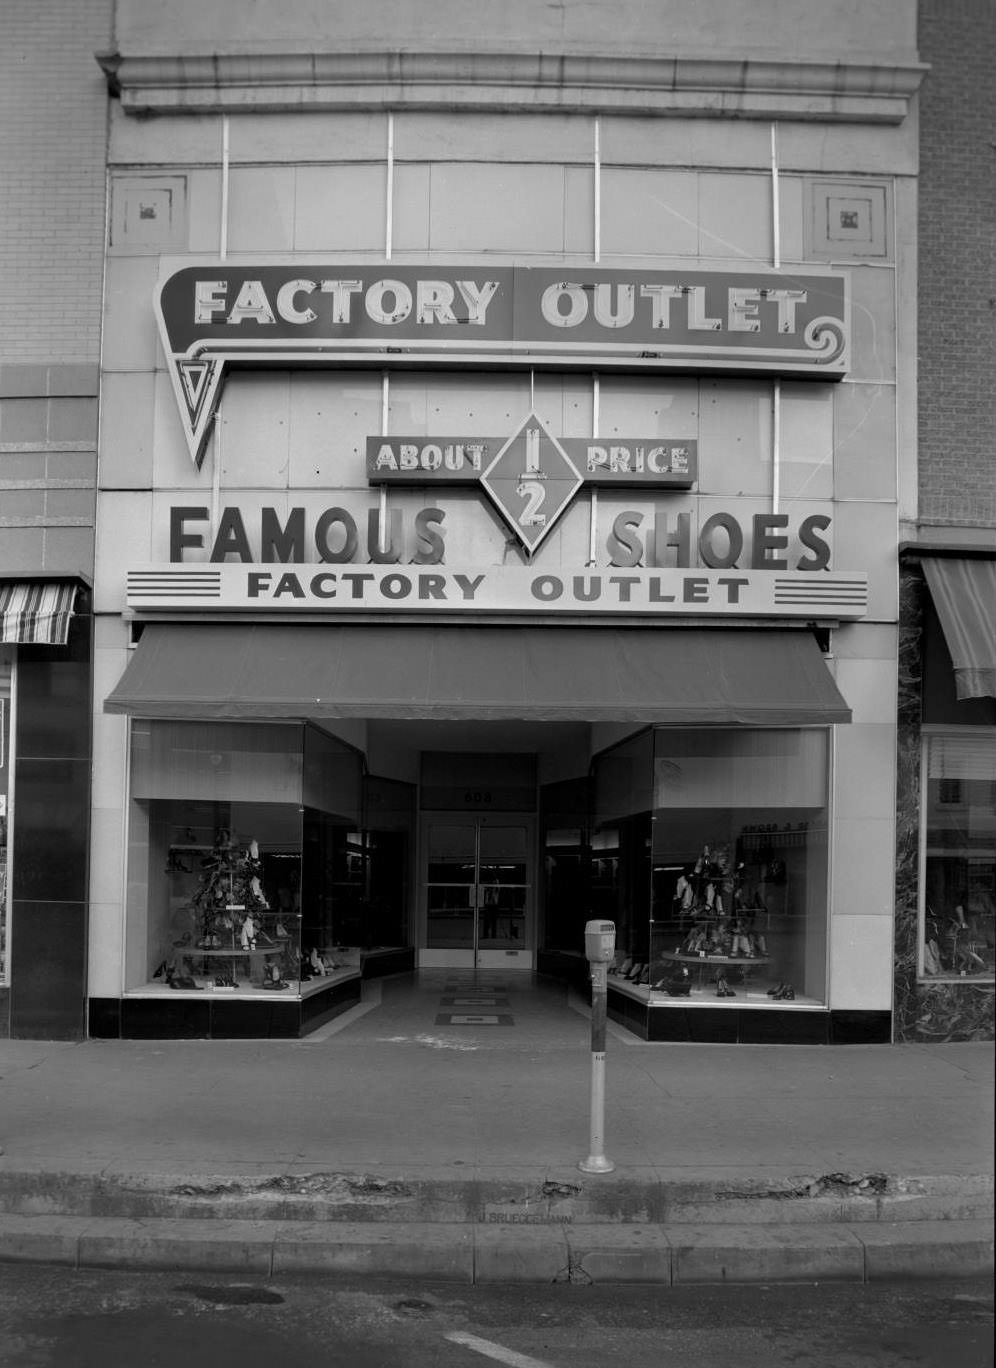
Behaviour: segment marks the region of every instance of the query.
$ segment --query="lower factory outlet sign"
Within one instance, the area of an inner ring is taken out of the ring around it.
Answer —
[[[144,612],[168,608],[302,612],[365,613],[391,611],[445,614],[601,613],[634,615],[713,614],[726,616],[861,617],[867,608],[867,576],[859,573],[814,574],[805,572],[655,569],[642,568],[549,572],[526,567],[471,568],[359,565],[324,567],[312,564],[234,565],[191,564],[131,570],[127,577],[127,607]]]

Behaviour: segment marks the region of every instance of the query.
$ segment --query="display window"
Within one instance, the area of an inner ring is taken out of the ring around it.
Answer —
[[[617,955],[608,972],[621,980],[637,985],[650,984],[651,845],[653,778],[653,733],[648,731],[596,756],[593,765],[593,815],[591,837],[591,917],[615,922]]]
[[[8,939],[10,882],[8,876],[9,829],[13,771],[10,757],[13,651],[9,648],[0,645],[0,985],[8,983],[9,967]]]
[[[595,758],[594,766],[595,813],[592,840],[594,914],[616,922],[617,955],[609,970],[610,979],[656,1004],[669,1002],[747,1005],[824,1004],[827,978],[829,738],[826,729],[657,729]]]
[[[133,993],[209,992],[259,997],[275,994],[305,996],[335,980],[360,973],[362,957],[383,935],[404,933],[404,877],[372,866],[386,854],[398,855],[398,838],[410,839],[396,811],[378,821],[376,831],[363,829],[363,761],[356,751],[317,728],[302,724],[138,721],[132,723],[126,970],[126,990]],[[378,898],[379,916],[371,918],[371,890]]]
[[[365,864],[368,882],[363,944],[368,951],[387,950],[409,945],[411,940],[409,910],[412,899],[416,790],[414,784],[367,775],[364,786],[365,842]]]
[[[971,979],[992,981],[996,973],[996,733],[978,728],[952,728],[925,734],[922,771],[924,791],[921,804],[920,953],[919,972],[922,978],[934,981]]]
[[[544,786],[541,793],[542,844],[544,863],[544,948],[581,956],[585,950],[584,930],[589,914],[589,890],[591,886],[591,857],[589,833],[590,811],[590,788],[586,779],[557,782]]]

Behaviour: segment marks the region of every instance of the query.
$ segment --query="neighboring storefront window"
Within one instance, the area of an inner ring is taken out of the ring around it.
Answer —
[[[12,651],[0,646],[0,984],[7,983],[9,970],[8,937],[9,916],[8,911],[9,888],[8,867],[10,805],[12,792],[12,768],[10,758],[10,739],[11,687],[13,664]]]
[[[996,734],[977,728],[961,728],[928,734],[924,739],[922,835],[920,974],[927,979],[993,979],[996,965]]]
[[[821,1004],[826,997],[829,745],[825,729],[658,729],[596,758],[594,765],[596,813],[592,853],[597,903],[592,912],[616,921],[618,953],[610,974],[647,994],[651,1001]]]

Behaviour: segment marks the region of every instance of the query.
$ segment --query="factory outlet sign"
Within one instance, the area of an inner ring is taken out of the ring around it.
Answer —
[[[234,505],[221,508],[216,523],[205,505],[174,505],[170,511],[170,564],[132,569],[127,576],[127,607],[144,615],[164,610],[344,614],[377,613],[555,615],[590,613],[637,616],[703,615],[858,618],[867,609],[867,575],[830,571],[829,515],[753,514],[745,524],[731,512],[715,511],[693,532],[689,511],[670,512],[658,503],[651,518],[636,509],[618,511],[606,523],[598,564],[576,569],[452,564],[446,554],[447,513],[441,507],[422,507],[406,518],[401,510],[366,509],[363,516],[337,504],[315,513],[298,506],[282,514],[268,505],[251,515]],[[478,479],[494,469],[494,502],[512,526],[521,515],[501,506],[513,483],[496,465],[506,444]],[[565,489],[574,492],[582,484],[578,476],[561,480],[552,498],[559,514]],[[535,459],[530,478],[544,490],[543,455],[526,448]],[[527,550],[535,528],[525,520],[520,535]],[[525,506],[536,508],[536,493],[525,490]]]
[[[146,614],[161,610],[235,611],[359,615],[399,612],[427,614],[547,615],[600,614],[654,617],[681,615],[772,616],[810,619],[862,617],[867,609],[867,576],[853,572],[822,576],[796,572],[651,569],[639,566],[626,570],[608,568],[543,573],[528,567],[467,568],[406,566],[286,564],[266,565],[201,564],[131,570],[127,577],[127,607]]]
[[[215,507],[177,502],[169,511],[169,563],[129,570],[126,602],[132,611],[356,616],[389,613],[442,615],[693,615],[857,618],[867,610],[867,575],[831,570],[830,515],[804,512],[741,515],[716,509],[693,529],[691,512],[669,509],[662,496],[692,490],[697,478],[698,443],[682,436],[555,437],[534,411],[505,434],[379,435],[366,439],[366,477],[380,492],[380,507]],[[661,271],[501,267],[215,263],[167,273],[156,298],[160,332],[191,455],[199,466],[227,365],[533,367],[749,373],[840,379],[847,369],[849,325],[846,277],[833,273]],[[526,564],[460,564],[447,551],[447,491],[458,485],[477,487],[518,541]],[[588,555],[584,565],[536,554],[581,494],[588,495]],[[420,489],[425,507],[388,507],[389,490],[398,486]],[[628,490],[643,492],[645,510],[622,504]],[[611,506],[600,508],[598,489],[612,492]]]
[[[230,364],[414,366],[456,365],[754,373],[840,380],[848,367],[849,309],[846,276],[835,272],[603,270],[599,268],[414,266],[311,263],[297,260],[290,264],[188,264],[166,275],[158,289],[156,307],[161,338],[192,459],[199,465],[226,368]]]

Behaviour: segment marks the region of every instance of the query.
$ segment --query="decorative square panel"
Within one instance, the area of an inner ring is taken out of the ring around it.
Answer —
[[[166,250],[186,250],[188,236],[186,180],[184,176],[166,177],[129,176],[115,178],[112,182],[112,195],[109,248],[120,253],[151,253]]]
[[[888,232],[888,195],[886,185],[873,183],[816,181],[811,186],[811,208],[809,226],[809,255],[831,259],[850,258],[886,258],[891,255]]]

